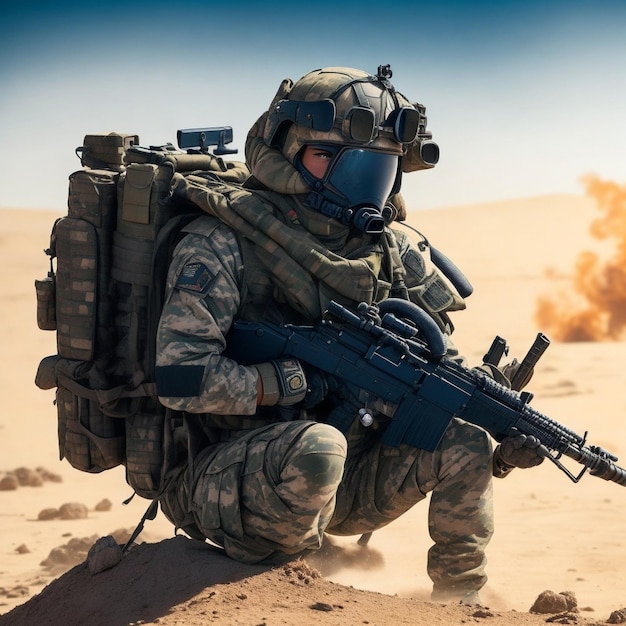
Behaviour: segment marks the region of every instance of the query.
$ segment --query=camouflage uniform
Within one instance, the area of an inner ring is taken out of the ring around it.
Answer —
[[[308,324],[318,320],[330,299],[350,307],[394,297],[411,301],[426,311],[448,337],[454,331],[447,312],[464,308],[462,296],[444,280],[431,258],[428,242],[423,238],[413,244],[406,235],[388,226],[403,213],[399,187],[401,173],[432,167],[437,159],[426,128],[425,108],[406,99],[390,84],[391,68],[381,65],[376,76],[348,68],[329,68],[312,71],[296,82],[283,80],[270,106],[253,125],[246,140],[246,163],[252,175],[243,185],[222,184],[213,177],[173,175],[172,195],[202,208],[210,217],[200,218],[190,225],[173,258],[157,341],[157,384],[162,404],[186,413],[188,459],[160,500],[167,518],[196,538],[207,538],[224,547],[231,557],[248,562],[279,559],[320,547],[324,532],[346,535],[370,532],[386,525],[431,493],[429,529],[433,542],[427,563],[437,599],[474,593],[486,583],[484,550],[493,532],[491,492],[492,448],[486,431],[454,419],[433,453],[405,445],[393,448],[381,444],[376,429],[361,427],[356,410],[365,405],[376,414],[392,415],[395,407],[379,406],[368,397],[349,398],[349,389],[332,390],[332,400],[356,416],[345,434],[326,423],[325,403],[310,408],[257,405],[257,383],[264,373],[229,359],[226,338],[234,318]],[[321,150],[329,161],[319,179],[301,161],[308,149]],[[461,359],[450,342],[447,356]]]
[[[158,334],[157,367],[172,388],[160,400],[169,407],[187,412],[194,438],[189,465],[179,474],[161,501],[166,517],[194,537],[207,538],[224,547],[231,557],[246,562],[270,561],[320,547],[324,532],[343,535],[360,534],[385,526],[431,493],[429,527],[434,544],[429,553],[428,571],[437,589],[459,595],[480,589],[486,581],[484,549],[493,532],[491,490],[491,442],[484,430],[454,419],[437,450],[431,453],[404,445],[394,449],[380,444],[373,430],[360,427],[357,419],[346,436],[331,426],[314,421],[325,416],[301,413],[296,421],[283,421],[280,411],[273,407],[257,407],[256,369],[240,365],[223,356],[228,331],[234,316],[256,317],[258,310],[246,306],[250,290],[246,282],[241,239],[232,229],[212,217],[203,217],[192,223],[177,250],[169,272],[167,294]],[[463,307],[458,297],[446,294],[440,278],[428,260],[428,246],[422,241],[419,249],[398,234],[396,251],[404,265],[407,295],[431,309],[431,313],[445,332],[452,332],[445,310]],[[382,262],[377,287],[388,295],[390,275]],[[282,301],[280,286],[272,284],[276,301]],[[345,241],[335,245],[340,253]],[[284,315],[290,309],[278,306]],[[295,200],[293,206],[304,214]],[[457,356],[451,344],[450,355]]]

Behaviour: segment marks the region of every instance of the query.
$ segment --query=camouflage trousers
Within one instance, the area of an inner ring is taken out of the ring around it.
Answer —
[[[491,443],[487,434],[477,427],[455,419],[451,423],[437,449],[431,453],[404,444],[397,448],[384,447],[373,435],[366,435],[359,444],[347,446],[345,436],[332,426],[314,422],[283,422],[249,432],[239,438],[204,450],[163,496],[161,506],[168,519],[194,537],[206,538],[224,547],[229,556],[243,562],[258,562],[321,547],[324,532],[340,535],[360,534],[381,528],[400,516],[430,493],[429,532],[434,544],[429,550],[427,568],[436,592],[460,595],[480,589],[485,583],[485,548],[493,532],[491,477]]]

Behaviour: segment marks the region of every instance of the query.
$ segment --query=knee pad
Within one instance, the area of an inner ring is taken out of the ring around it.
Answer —
[[[341,480],[347,452],[347,441],[341,432],[335,428],[326,424],[316,423],[304,431],[293,445],[288,463],[300,473],[302,477],[313,485],[323,485],[327,486],[334,483],[338,485]]]

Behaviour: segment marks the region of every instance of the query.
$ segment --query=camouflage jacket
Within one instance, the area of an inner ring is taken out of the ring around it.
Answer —
[[[258,244],[215,217],[206,215],[199,218],[186,227],[186,234],[177,247],[168,274],[165,302],[157,335],[157,378],[161,402],[170,408],[205,415],[211,425],[218,429],[237,430],[257,427],[277,419],[270,407],[257,407],[257,369],[241,365],[222,355],[226,347],[228,332],[234,318],[269,319],[276,322],[310,323],[320,316],[327,299],[350,300],[342,291],[342,282],[329,284],[312,276],[306,266],[298,283],[289,278],[295,273],[277,259],[274,244]],[[316,259],[325,244],[332,247],[323,258],[341,262],[336,272],[353,289],[357,279],[350,276],[351,262],[366,261],[373,288],[367,292],[369,301],[379,301],[391,295],[410,299],[429,312],[445,333],[453,332],[447,311],[465,308],[463,300],[441,275],[430,259],[428,244],[424,239],[415,244],[402,231],[389,229],[380,239],[350,234],[315,237]],[[303,232],[310,236],[311,220],[294,197],[292,204],[275,211],[276,219],[293,231],[294,237]],[[267,192],[259,195],[267,206],[273,194]],[[293,299],[301,283],[307,283],[299,296]],[[306,229],[295,215],[308,220]],[[284,205],[285,195],[279,199]],[[304,299],[307,306],[299,306]]]

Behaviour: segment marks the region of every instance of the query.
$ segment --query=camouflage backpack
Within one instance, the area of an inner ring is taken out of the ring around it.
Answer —
[[[176,464],[178,452],[171,435],[183,416],[162,406],[156,396],[154,379],[155,339],[169,259],[182,227],[201,212],[197,207],[177,204],[171,199],[170,186],[173,173],[212,172],[220,181],[241,182],[249,175],[244,163],[223,160],[220,155],[236,152],[223,146],[233,140],[230,127],[178,131],[179,150],[172,145],[142,148],[136,135],[87,135],[77,153],[84,167],[69,176],[68,214],[54,222],[47,251],[51,267],[45,279],[36,281],[38,327],[56,332],[57,354],[41,360],[35,383],[42,389],[56,388],[59,454],[78,470],[97,473],[124,464],[129,485],[142,497],[156,498],[162,490],[167,471]],[[207,149],[218,145],[211,155]]]

